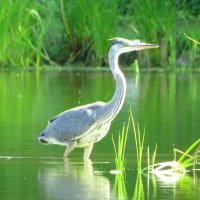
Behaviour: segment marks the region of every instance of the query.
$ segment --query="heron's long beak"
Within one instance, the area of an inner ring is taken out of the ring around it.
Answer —
[[[148,49],[153,48],[157,48],[160,46],[153,44],[143,43],[139,43],[137,44],[133,44],[133,45],[137,50]]]

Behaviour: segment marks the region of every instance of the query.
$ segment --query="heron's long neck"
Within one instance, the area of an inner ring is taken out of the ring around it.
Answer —
[[[118,113],[121,109],[125,99],[126,91],[126,82],[125,78],[118,65],[119,52],[117,54],[115,50],[111,48],[109,51],[108,57],[109,61],[110,69],[115,79],[116,83],[116,88],[115,93],[111,100],[105,105],[105,113],[107,118],[109,118],[109,120],[112,120]]]

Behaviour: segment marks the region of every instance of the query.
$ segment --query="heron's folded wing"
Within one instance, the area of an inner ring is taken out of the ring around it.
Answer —
[[[64,140],[75,140],[81,137],[90,130],[94,129],[97,125],[97,118],[98,112],[102,107],[105,103],[101,102],[97,102],[99,103],[90,104],[83,106],[77,107],[66,111],[60,114],[49,121],[49,126],[52,126],[56,135],[61,139]]]

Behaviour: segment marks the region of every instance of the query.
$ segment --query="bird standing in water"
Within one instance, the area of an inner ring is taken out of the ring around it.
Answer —
[[[84,147],[84,159],[88,159],[91,153],[94,143],[99,142],[108,132],[112,121],[120,111],[124,102],[126,93],[126,82],[125,78],[118,65],[118,59],[120,54],[128,52],[151,48],[157,48],[157,45],[151,44],[143,43],[137,40],[129,40],[122,38],[113,38],[111,46],[109,50],[108,57],[110,69],[115,79],[116,83],[116,89],[114,95],[110,101],[106,103],[102,102],[97,102],[73,108],[69,110],[63,112],[53,118],[49,122],[47,126],[42,132],[38,138],[41,143],[48,144],[58,144],[67,146],[66,150],[63,157],[64,158],[68,157],[72,150],[77,147]]]

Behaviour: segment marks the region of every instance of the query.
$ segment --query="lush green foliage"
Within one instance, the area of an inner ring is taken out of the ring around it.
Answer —
[[[0,58],[0,64],[4,66],[9,65],[18,65],[27,66],[32,65],[39,66],[41,63],[41,59],[45,60],[49,60],[48,56],[45,51],[43,47],[43,42],[45,31],[45,27],[41,15],[40,11],[42,7],[37,1],[31,1],[26,0],[22,2],[22,1],[17,0],[15,1],[2,1],[0,9],[0,25],[1,23],[0,36],[1,49]]]
[[[109,44],[108,39],[114,37],[138,38],[150,43],[154,43],[160,46],[159,50],[141,52],[135,55],[138,60],[138,65],[142,67],[146,66],[150,67],[157,66],[165,67],[178,65],[183,66],[199,65],[198,55],[199,51],[196,44],[191,44],[183,35],[184,32],[194,38],[199,38],[199,30],[198,26],[199,14],[200,9],[195,0],[190,3],[187,1],[179,2],[176,6],[175,1],[168,0],[164,3],[158,0],[151,2],[148,0],[124,0],[120,1],[116,0],[104,0],[100,1],[96,0],[58,1],[45,0],[41,1],[37,0],[29,1],[12,0],[10,1],[2,1],[0,9],[0,42],[1,46],[0,61],[0,66],[40,66],[44,64],[55,64],[64,65],[68,63],[80,62],[86,65],[91,65],[100,66],[105,65],[107,57],[107,51]],[[124,58],[126,64],[132,62],[133,58],[129,55]]]

